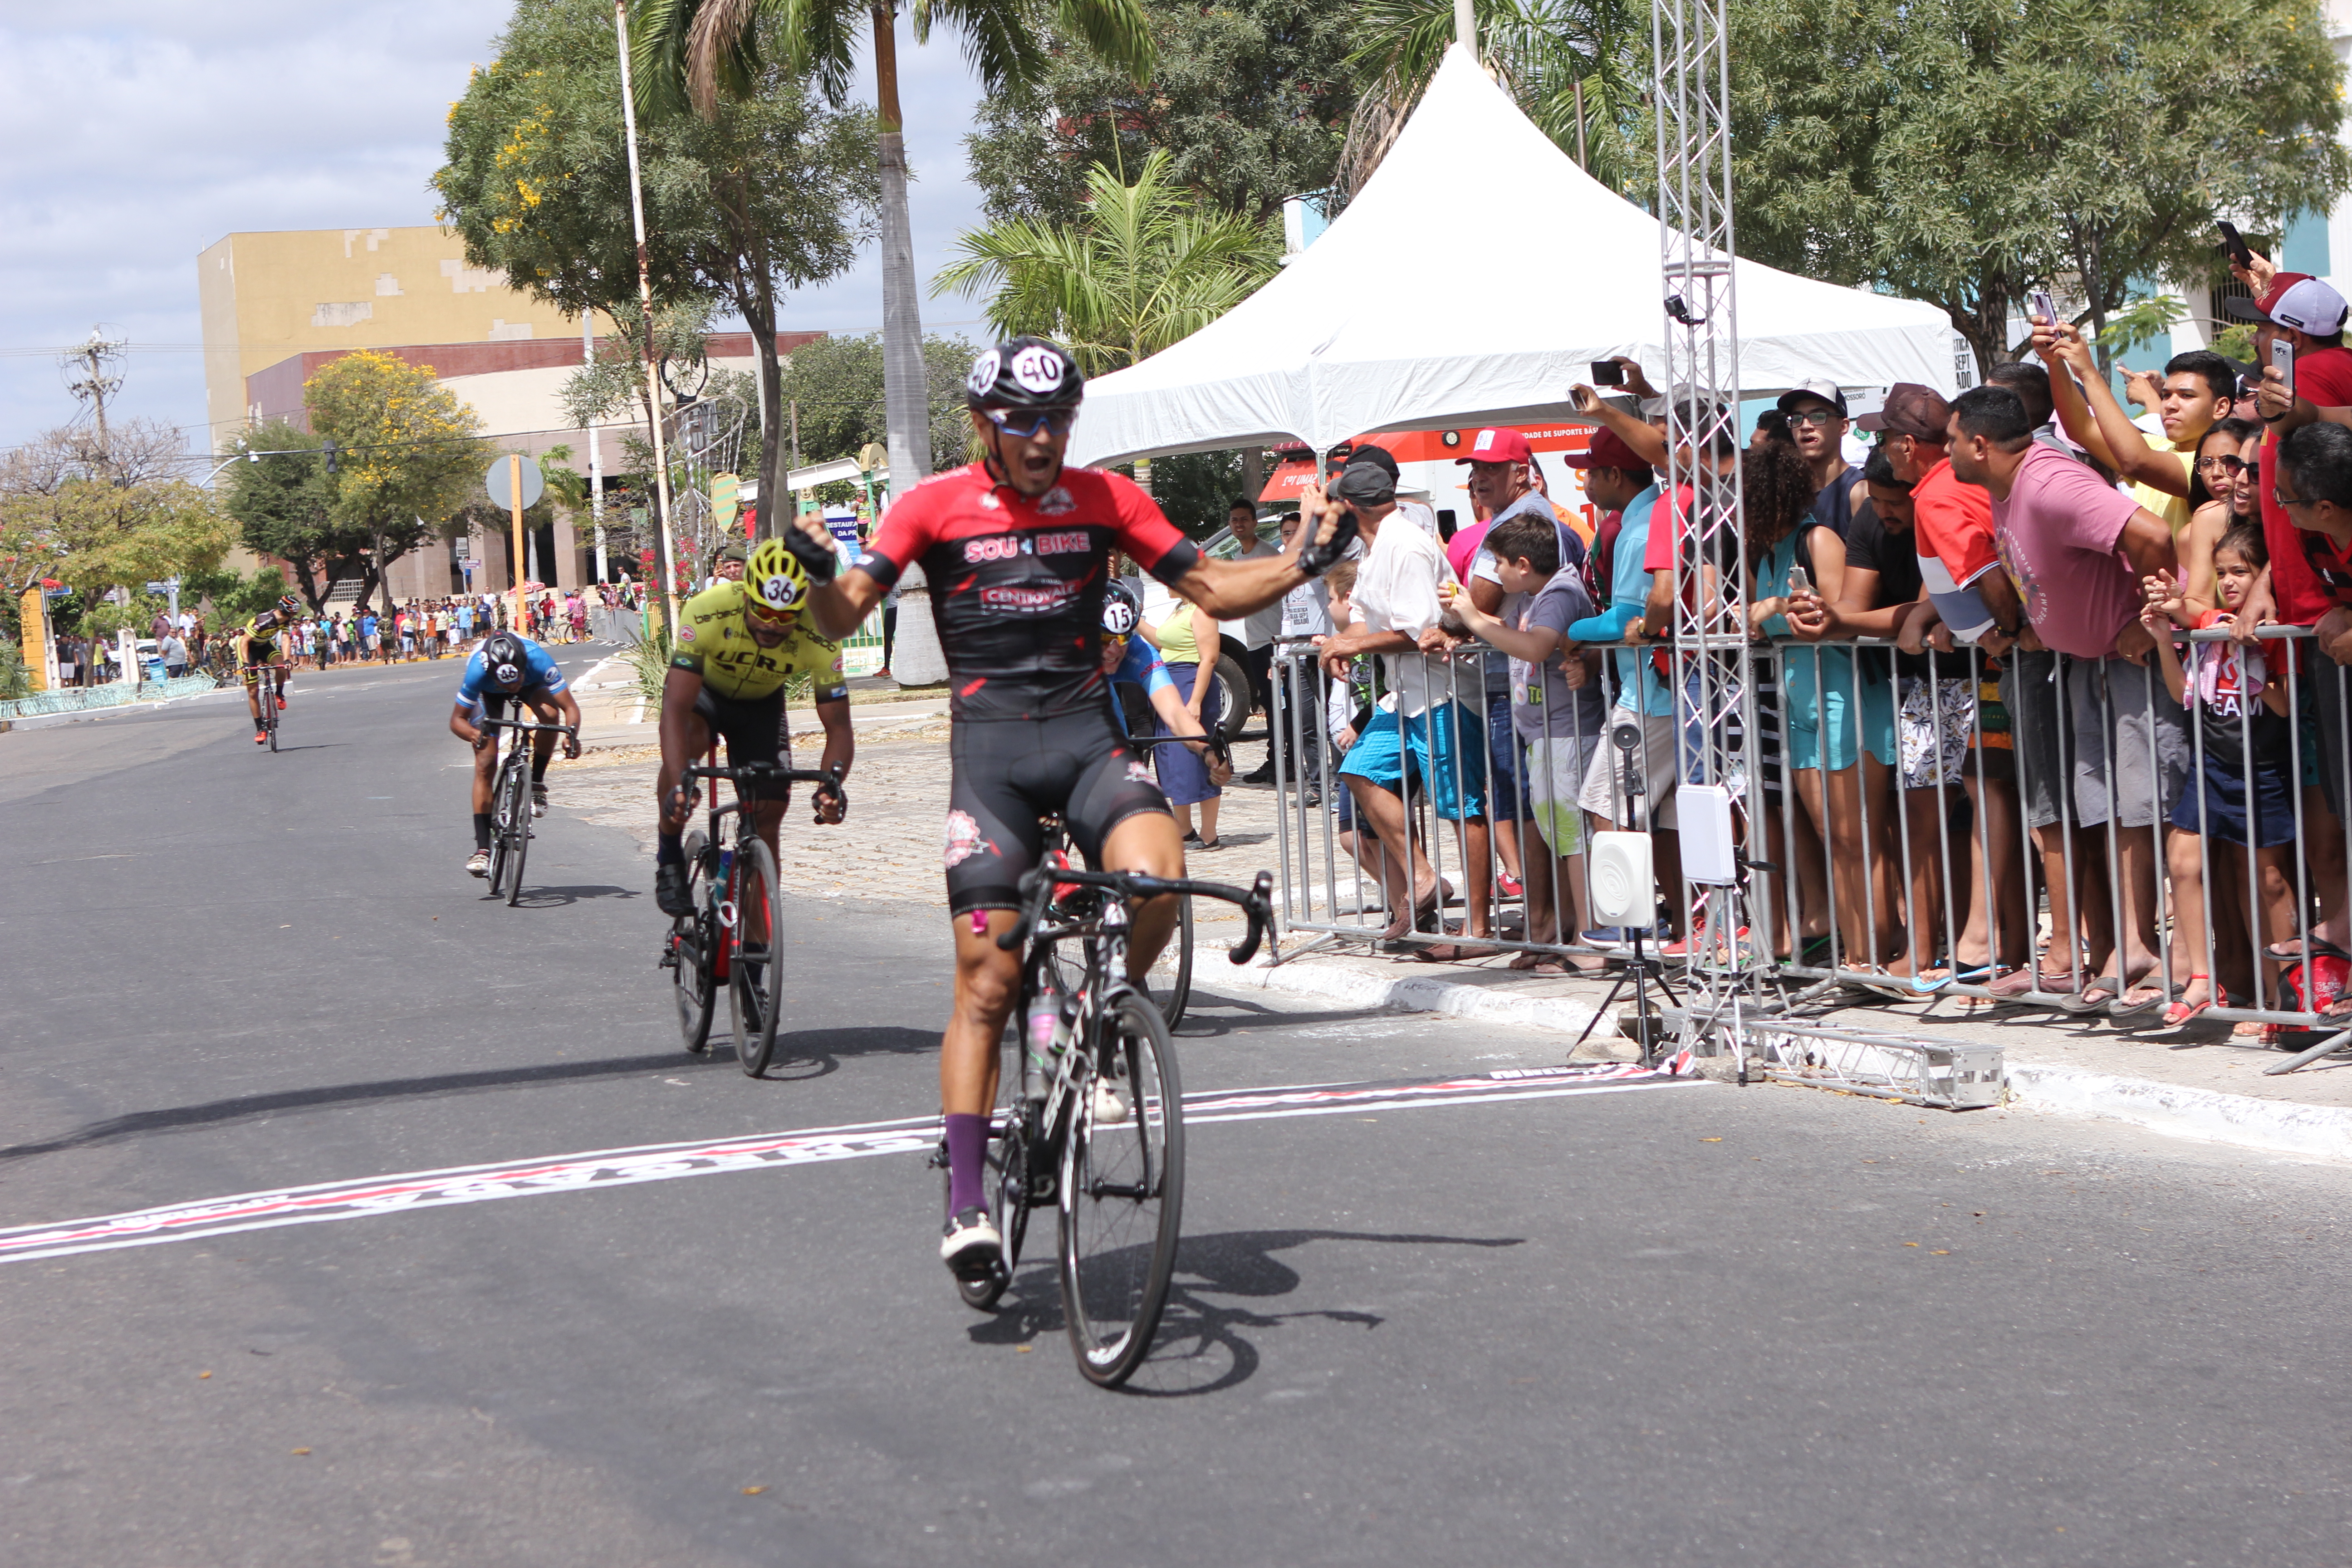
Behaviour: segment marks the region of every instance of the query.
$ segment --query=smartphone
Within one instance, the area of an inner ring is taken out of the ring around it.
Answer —
[[[2053,297],[2047,289],[2033,289],[2029,292],[2029,313],[2042,317],[2045,323],[2055,327],[2059,320]]]
[[[1801,564],[1792,564],[1788,580],[1788,596],[1792,597],[1801,595],[1811,595],[1815,591],[1806,570]]]
[[[2235,265],[2242,268],[2251,268],[2253,258],[2252,251],[2234,225],[2226,220],[2217,220],[2217,226],[2222,237],[2225,249]]]
[[[1623,384],[1623,367],[1614,360],[1590,362],[1591,384],[1598,386],[1620,386]]]
[[[2279,370],[2288,390],[2292,391],[2294,386],[2294,352],[2292,342],[2284,337],[2275,337],[2271,345],[2271,364]]]

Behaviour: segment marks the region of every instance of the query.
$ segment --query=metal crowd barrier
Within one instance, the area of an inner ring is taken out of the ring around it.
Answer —
[[[2352,1041],[2316,1011],[2333,988],[2280,953],[2352,950],[2343,802],[2352,682],[2297,626],[2263,626],[2258,645],[2285,714],[2204,671],[2194,651],[2230,642],[2227,630],[2175,634],[2191,700],[2172,700],[2156,651],[2143,663],[2013,650],[1997,660],[1972,647],[1940,655],[1932,676],[1897,679],[1893,645],[1878,639],[1757,644],[1749,662],[1758,701],[1757,777],[1730,780],[1746,866],[1744,944],[1794,1005],[1856,985],[1895,1000],[1940,994],[2109,1016],[2137,991],[2162,992],[2124,1014],[2136,1026],[2154,1025],[2193,976],[2215,987],[2202,1018],[2326,1034],[2280,1072]],[[1309,644],[1278,644],[1272,697],[1284,927],[1398,949],[1464,942],[1584,968],[1623,950],[1579,940],[1590,904],[1579,854],[1593,825],[1559,788],[1606,754],[1612,824],[1640,825],[1627,787],[1643,776],[1664,784],[1647,807],[1668,827],[1675,781],[1688,780],[1690,704],[1645,725],[1631,754],[1607,743],[1617,709],[1612,658],[1601,659],[1604,718],[1597,732],[1573,710],[1543,713],[1542,735],[1516,746],[1517,808],[1486,736],[1509,721],[1503,655],[1473,644],[1452,655],[1380,656],[1409,689],[1367,695],[1402,712],[1385,722],[1408,737],[1401,786],[1368,795],[1333,737],[1362,705],[1330,701],[1334,683]],[[1660,854],[1670,927],[1713,892],[1683,883]],[[1512,893],[1493,848],[1500,832],[1516,837],[1524,892]],[[1461,904],[1461,931],[1447,930],[1448,884]],[[1670,737],[1678,756],[1671,765],[1647,753]]]

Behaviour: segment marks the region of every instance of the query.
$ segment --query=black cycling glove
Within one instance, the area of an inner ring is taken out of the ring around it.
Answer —
[[[782,530],[782,539],[786,548],[805,571],[813,586],[823,586],[832,582],[837,574],[839,559],[829,540],[822,542],[808,537],[794,518]]]
[[[1348,547],[1358,537],[1359,526],[1357,516],[1351,510],[1341,512],[1328,542],[1318,542],[1310,535],[1300,553],[1297,564],[1307,578],[1318,578],[1341,559]]]

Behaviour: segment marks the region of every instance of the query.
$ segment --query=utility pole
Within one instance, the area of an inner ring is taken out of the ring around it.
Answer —
[[[89,339],[79,348],[61,357],[60,367],[68,375],[68,387],[78,400],[93,404],[100,463],[110,463],[110,445],[106,409],[107,399],[120,390],[123,378],[117,369],[127,349],[127,340],[107,338],[102,328],[94,326]]]
[[[594,548],[595,577],[600,584],[607,581],[607,564],[598,421],[591,416],[584,433],[588,447],[590,474],[590,493]],[[593,311],[584,311],[582,317],[583,369],[594,362],[594,342],[593,333]]]
[[[677,608],[667,459],[664,437],[658,358],[632,88],[625,0],[614,0],[614,14],[642,313],[646,338],[646,379],[650,413],[659,533],[659,558],[665,635],[675,636]]]

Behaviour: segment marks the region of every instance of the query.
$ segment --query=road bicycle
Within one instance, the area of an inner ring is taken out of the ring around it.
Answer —
[[[1221,899],[1241,907],[1249,929],[1228,952],[1233,963],[1248,963],[1271,925],[1272,874],[1262,869],[1249,889],[1207,881],[1077,869],[1057,853],[1021,880],[1026,907],[997,944],[1005,951],[1024,949],[1019,1002],[1003,1055],[986,1161],[1003,1245],[999,1261],[983,1278],[959,1281],[959,1293],[975,1310],[992,1310],[1017,1268],[1032,1207],[1051,1204],[1058,1210],[1058,1276],[1066,1324],[1080,1371],[1105,1388],[1121,1384],[1149,1353],[1166,1301],[1180,1237],[1184,1153],[1181,1086],[1171,1037],[1159,1008],[1127,979],[1130,900],[1168,894]],[[1067,942],[1080,950],[1076,964],[1063,950]]]
[[[492,789],[492,839],[488,882],[491,898],[504,892],[509,908],[518,903],[531,831],[530,791],[531,734],[551,730],[576,739],[575,726],[485,718],[477,727],[495,737],[499,729],[517,732],[499,764]]]
[[[238,675],[241,682],[257,687],[256,705],[259,713],[259,726],[268,738],[268,749],[273,753],[278,751],[278,736],[280,720],[278,705],[284,684],[282,667],[272,665],[239,665]]]
[[[709,831],[692,829],[682,840],[693,913],[674,919],[658,965],[672,972],[673,994],[685,1046],[691,1054],[706,1050],[719,984],[727,984],[737,1058],[747,1076],[762,1077],[772,1054],[781,1009],[781,965],[772,956],[783,923],[782,895],[776,861],[740,795],[736,801],[709,807]],[[689,792],[699,778],[757,784],[807,783],[841,804],[845,820],[847,804],[840,769],[800,770],[766,763],[722,766],[688,766],[681,774],[680,790]],[[725,819],[736,818],[732,843],[722,843]]]
[[[1179,898],[1177,927],[1150,975],[1148,991],[1171,1032],[1179,1026],[1188,1007],[1192,977],[1194,945],[1194,913],[1190,895]],[[1181,743],[1171,737],[1146,731],[1130,722],[1129,743],[1143,749],[1146,755],[1157,756],[1150,748],[1164,744]],[[1066,835],[1057,816],[1045,820],[1045,849],[1067,852]],[[1201,738],[1212,758],[1230,765],[1230,750],[1221,735],[1213,732]]]

